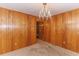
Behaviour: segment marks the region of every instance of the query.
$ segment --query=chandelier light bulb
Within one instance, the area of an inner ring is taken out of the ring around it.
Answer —
[[[43,18],[41,19],[47,19],[51,18],[51,13],[49,9],[47,7],[47,3],[43,3],[43,6],[40,12],[39,13],[39,19]]]

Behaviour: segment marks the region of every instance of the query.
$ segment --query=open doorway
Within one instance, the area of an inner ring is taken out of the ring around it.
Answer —
[[[43,34],[44,36],[44,22],[40,21],[37,21],[37,39],[43,39],[44,38]]]

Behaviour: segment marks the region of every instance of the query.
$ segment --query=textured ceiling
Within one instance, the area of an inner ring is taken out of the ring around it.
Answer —
[[[42,3],[0,3],[0,7],[2,7],[14,10],[25,13],[33,15],[38,16],[39,12],[42,7]],[[48,9],[52,10],[51,11],[52,16],[53,15],[61,13],[67,11],[74,9],[79,8],[79,3],[48,3],[47,7],[48,5]]]

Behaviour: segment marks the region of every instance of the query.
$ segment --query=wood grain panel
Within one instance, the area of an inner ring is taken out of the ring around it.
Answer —
[[[67,12],[64,12],[66,13],[56,15],[56,17],[59,19],[55,20],[56,22],[56,27],[55,25],[56,29],[55,28],[56,32],[55,38],[56,36],[55,40],[57,41],[55,41],[55,45],[61,46],[62,47],[76,52],[79,51],[78,48],[78,42],[79,44],[78,40],[79,36],[78,31],[78,25],[79,21],[78,23],[79,14],[78,16],[79,11],[78,13],[79,9],[71,11]],[[57,37],[59,39],[56,39]],[[62,16],[62,20],[61,18]],[[53,40],[52,38],[51,40]],[[57,20],[58,20],[58,21],[57,22]],[[52,24],[53,24],[53,23],[52,22]],[[57,24],[58,24],[58,25],[57,26]],[[52,31],[53,31],[53,30],[52,29]],[[62,41],[61,42],[61,40],[62,40]]]
[[[29,21],[31,21],[31,44],[35,43],[36,41],[36,19],[33,15],[32,18],[33,19]]]
[[[62,21],[63,23],[62,18],[62,14],[58,15],[56,17],[56,43],[55,44],[59,46],[62,46],[63,34],[63,25]]]
[[[48,42],[49,42],[50,38],[49,40],[49,31],[50,27],[49,29],[49,24],[48,20],[45,20],[44,23],[44,40]]]
[[[13,49],[16,49],[21,48],[21,41],[20,37],[21,39],[20,35],[21,31],[21,26],[19,25],[23,25],[21,23],[22,17],[19,12],[13,12],[13,16],[12,14],[13,18],[13,23],[15,27],[16,25],[16,28],[13,28]],[[17,34],[17,38],[16,36]],[[15,15],[16,15],[16,16],[15,17]],[[16,19],[17,19],[17,20],[16,21]]]
[[[77,9],[75,13],[77,14],[75,14],[76,18],[76,28],[78,29],[75,30],[77,35],[76,36],[76,52],[78,52],[79,54],[79,9]]]
[[[44,38],[43,40],[49,42],[49,38],[47,37],[50,37],[50,43],[55,45],[60,46],[64,48],[68,49],[72,51],[79,52],[79,9],[75,9],[75,10],[70,11],[59,14],[52,16],[52,19],[50,20],[47,21],[49,22],[44,21],[44,28],[46,29],[43,29],[44,33],[45,34],[41,34],[45,37]],[[46,34],[50,33],[51,35],[50,36]],[[49,32],[48,28],[52,30]],[[45,26],[46,23],[48,27]]]
[[[51,43],[55,45],[56,43],[55,44],[56,38],[56,23],[55,19],[56,21],[56,16],[53,16],[51,20],[50,19],[51,23],[50,22],[51,26],[51,31],[50,35],[51,33],[50,38],[51,36],[50,43]]]
[[[29,15],[29,32],[28,30],[29,34],[29,39],[28,37],[29,41],[29,44],[32,44],[36,42],[36,18],[33,16]],[[31,41],[31,42],[30,43],[30,41]]]
[[[7,36],[8,32],[7,31],[8,27],[7,29],[6,26],[8,22],[7,18],[8,20],[8,10],[4,9],[0,9],[1,13],[1,26],[0,27],[2,32],[1,35],[2,44],[2,48],[0,49],[2,49],[2,53],[4,53],[8,51],[7,47],[8,49],[10,46],[8,48],[8,44],[7,41],[9,40]]]
[[[76,37],[77,38],[76,34],[77,36],[76,29],[76,24],[73,22],[76,21],[76,15],[75,11],[70,11],[72,12],[64,13],[64,18],[63,16],[66,28],[66,34],[65,32],[66,36],[65,34],[66,38],[65,36],[66,40],[66,45],[65,43],[66,48],[72,50],[72,51],[76,51],[76,39],[77,41]]]
[[[10,10],[2,8],[0,8],[0,54],[14,50],[25,47],[26,46],[33,44],[36,42],[36,18],[37,17],[33,16],[26,14],[15,11]],[[28,17],[31,16],[31,18]],[[30,24],[30,28],[29,25],[29,23]],[[28,31],[29,29],[29,33]],[[30,20],[30,23],[29,22]],[[30,43],[32,44],[29,44]]]

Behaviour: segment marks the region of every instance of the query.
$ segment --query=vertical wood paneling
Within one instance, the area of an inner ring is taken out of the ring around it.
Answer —
[[[29,43],[32,44],[36,42],[36,21],[35,23],[36,19],[36,18],[32,16],[30,16],[29,21],[30,21],[29,25],[30,23],[29,27],[30,26],[29,30],[30,28],[30,39],[28,39],[32,41]],[[32,20],[31,21],[31,19],[32,19]]]
[[[49,20],[45,20],[44,23],[44,40],[48,42],[50,42],[50,22],[49,24],[50,21]]]
[[[50,23],[51,25],[51,31],[50,35],[51,33],[50,38],[51,36],[50,43],[51,43],[55,45],[56,43],[55,44],[56,38],[56,29],[55,31],[56,27],[56,23],[55,19],[56,21],[56,16],[53,16],[50,22],[52,23]]]
[[[66,34],[65,32],[66,36],[65,39],[66,37],[66,45],[65,43],[66,48],[72,50],[72,51],[76,51],[76,39],[77,41],[76,37],[77,39],[76,32],[76,24],[75,23],[76,19],[76,15],[75,11],[70,11],[72,12],[64,13],[64,18],[63,16],[66,28]]]
[[[2,31],[1,35],[3,36],[1,37],[2,43],[2,53],[8,52],[7,51],[8,49],[6,48],[10,48],[8,46],[7,40],[8,42],[7,32],[8,34],[7,29],[9,28],[4,28],[7,26],[5,26],[8,22],[7,18],[8,20],[8,10],[4,9],[0,9],[1,13],[1,26],[0,26]]]
[[[79,52],[79,9],[77,9],[76,12],[76,29],[77,27],[76,32],[77,33],[76,37],[77,41],[76,39],[76,48],[77,50],[75,51]]]
[[[29,15],[28,19],[29,17],[28,24],[28,29],[29,27],[28,34],[29,34],[28,39],[28,44],[30,45],[35,42],[36,36],[36,23],[35,22],[36,20],[33,16]],[[35,40],[32,40],[33,39]]]
[[[78,44],[79,42],[78,41],[79,34],[78,34],[78,24],[79,22],[78,22],[78,18],[79,18],[78,13],[79,10],[73,10],[73,11],[66,12],[62,14],[56,15],[57,19],[55,21],[56,22],[56,26],[55,27],[57,28],[55,30],[56,30],[56,34],[55,37],[57,37],[55,38],[56,41],[55,42],[56,45],[58,45],[58,46],[62,46],[63,48],[66,48],[70,50],[77,52],[78,51]],[[51,40],[53,40],[52,38]],[[62,18],[61,18],[62,17]],[[53,23],[52,24],[53,24]],[[53,31],[53,30],[52,30]],[[78,43],[77,42],[78,42]]]
[[[60,14],[61,15],[57,15],[56,18],[56,45],[61,46],[62,46],[63,34],[63,26],[62,19],[62,15]]]
[[[44,31],[44,35],[42,34],[44,37],[44,41],[45,41],[49,42],[49,38],[47,37],[50,37],[50,43],[55,45],[60,46],[64,48],[68,49],[72,51],[79,52],[79,9],[75,9],[77,10],[74,10],[66,12],[56,15],[52,16],[52,20],[48,20],[48,22],[44,21],[44,28],[45,28]],[[50,36],[46,34],[50,33],[51,35]],[[49,32],[48,28],[52,30]],[[46,27],[45,26],[46,23],[48,27]]]
[[[21,46],[20,42],[21,43],[20,35],[21,31],[21,25],[20,27],[21,23],[22,17],[21,19],[22,16],[18,13],[20,12],[13,12],[13,16],[12,14],[13,18],[13,22],[14,26],[15,26],[17,27],[13,29],[14,33],[13,31],[13,48],[14,50],[20,48]],[[17,38],[16,36],[17,34]],[[16,16],[15,17],[15,15],[16,15]],[[16,19],[17,19],[17,20],[16,21]]]
[[[6,39],[4,39],[8,41],[6,41],[7,49],[6,47],[7,51],[5,52],[12,51],[12,28],[8,27],[7,29],[6,27]],[[12,12],[10,11],[8,11],[8,12],[7,16],[8,14],[7,22],[7,26],[8,26],[12,25]],[[5,34],[5,33],[4,32],[4,34]],[[3,40],[3,42],[4,42],[4,41]]]
[[[3,8],[0,8],[0,54],[11,51],[17,49],[27,46],[31,44],[34,44],[36,41],[36,17],[34,16],[29,15],[25,14],[15,11],[8,10]],[[28,17],[31,16],[31,18]],[[29,23],[30,24],[30,28],[29,25]],[[29,33],[28,31],[29,29]],[[30,23],[29,22],[30,20]]]
[[[72,45],[71,43],[72,39],[72,38],[71,34],[72,35],[71,23],[68,23],[72,21],[71,16],[73,14],[69,13],[65,13],[64,16],[64,18],[66,26],[66,39],[67,43],[65,44],[68,49],[71,49]]]

